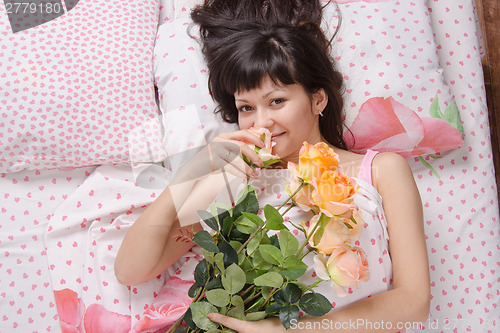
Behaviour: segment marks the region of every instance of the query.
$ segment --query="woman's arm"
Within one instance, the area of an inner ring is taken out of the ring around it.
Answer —
[[[423,217],[421,201],[412,173],[405,159],[396,154],[388,153],[382,153],[375,158],[372,170],[374,185],[378,190],[382,197],[388,225],[390,254],[392,258],[394,289],[373,296],[356,302],[322,317],[302,319],[292,327],[294,332],[311,332],[311,329],[327,332],[371,332],[378,331],[397,332],[416,322],[424,322],[428,317],[430,302],[430,288],[428,262],[423,223]],[[281,331],[285,332],[279,321],[274,318],[256,322],[245,322],[215,314],[214,319],[223,324],[240,332],[253,332],[257,329],[263,333],[269,331],[275,333]]]
[[[254,172],[239,156],[240,151],[256,164],[262,163],[260,157],[243,142],[250,142],[261,147],[262,142],[254,135],[245,130],[223,134],[218,137],[184,166],[176,175],[171,183],[134,223],[127,233],[120,247],[115,262],[115,275],[120,283],[128,285],[136,285],[153,278],[169,267],[191,248],[192,244],[175,241],[174,237],[180,233],[178,228],[193,228],[194,233],[201,230],[200,219],[196,211],[207,209],[225,184],[224,174],[219,171],[224,170],[243,177],[251,176]]]
[[[168,186],[163,192],[145,211],[135,222],[128,231],[119,249],[115,262],[115,275],[120,283],[128,285],[136,285],[152,279],[174,263],[191,248],[192,244],[174,241],[175,235],[180,234],[179,230],[181,221],[184,229],[192,228],[194,232],[200,231],[201,227],[196,211],[206,209],[218,193],[220,183],[224,184],[224,179],[217,181],[218,176],[222,177],[222,173],[202,179],[188,181],[172,186]]]

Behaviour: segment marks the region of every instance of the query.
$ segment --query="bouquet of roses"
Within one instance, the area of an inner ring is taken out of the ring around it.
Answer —
[[[204,258],[196,267],[194,273],[195,282],[189,290],[189,295],[193,300],[184,316],[171,328],[170,333],[184,320],[190,332],[224,332],[231,331],[208,319],[207,314],[215,312],[243,320],[254,321],[277,315],[287,330],[299,317],[300,310],[312,316],[323,316],[333,308],[326,297],[313,290],[322,280],[329,280],[339,297],[346,294],[346,289],[368,279],[368,265],[364,251],[360,248],[351,246],[362,230],[362,220],[357,207],[351,203],[359,188],[354,180],[340,173],[338,169],[338,156],[324,142],[313,145],[305,143],[300,152],[299,164],[289,163],[291,180],[285,185],[289,196],[279,208],[267,204],[263,209],[263,216],[259,216],[259,203],[254,188],[247,183],[232,208],[224,208],[219,204],[212,205],[208,211],[198,211],[200,217],[212,231],[198,231],[191,240],[199,245]],[[302,222],[298,225],[283,218],[292,207],[298,205],[301,209],[313,211],[314,215],[308,223]],[[315,253],[314,262],[317,279],[311,286],[299,281],[309,267],[302,261],[309,252]],[[287,229],[287,223],[302,231],[304,238],[302,242]],[[264,143],[271,133],[260,131]],[[279,231],[278,235],[269,236],[268,231]],[[274,159],[268,148],[267,154],[268,159]]]

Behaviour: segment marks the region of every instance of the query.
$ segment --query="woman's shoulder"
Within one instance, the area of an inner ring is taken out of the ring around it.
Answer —
[[[390,186],[396,182],[399,182],[413,177],[411,169],[406,159],[397,153],[387,152],[380,152],[374,158],[372,164],[372,177],[373,185],[381,194],[381,190]]]

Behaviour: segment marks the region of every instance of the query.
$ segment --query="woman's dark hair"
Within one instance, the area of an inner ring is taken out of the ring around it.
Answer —
[[[339,148],[348,149],[343,139],[343,77],[335,68],[329,54],[329,43],[320,27],[322,8],[318,1],[242,0],[207,0],[205,5],[194,10],[192,14],[193,21],[199,25],[203,44],[203,50],[209,71],[209,89],[214,99],[219,105],[216,112],[220,112],[224,120],[231,123],[238,122],[238,112],[235,105],[234,93],[252,89],[259,87],[265,77],[269,76],[276,85],[300,84],[311,95],[323,88],[328,96],[328,103],[319,119],[319,126],[322,136],[331,144]],[[221,27],[221,20],[228,24]]]

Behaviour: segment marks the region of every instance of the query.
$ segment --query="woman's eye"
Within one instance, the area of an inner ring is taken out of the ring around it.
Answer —
[[[244,106],[240,106],[238,109],[238,111],[243,112],[248,112],[252,110],[252,108],[251,107],[247,105],[242,105]]]
[[[271,105],[277,105],[282,104],[285,100],[281,98],[275,98],[277,99],[273,99],[271,102]]]

